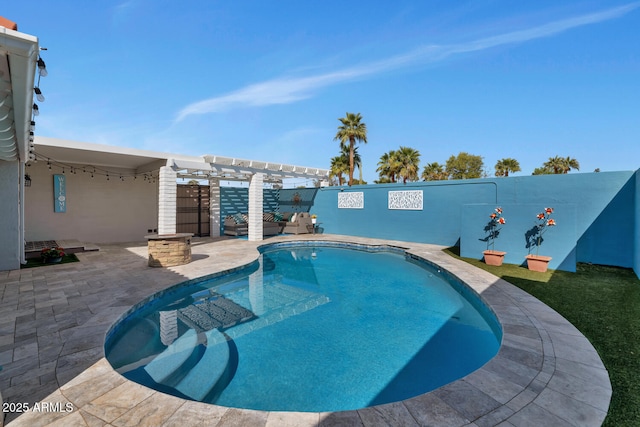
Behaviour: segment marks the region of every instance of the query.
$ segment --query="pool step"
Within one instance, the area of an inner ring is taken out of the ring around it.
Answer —
[[[194,329],[190,329],[178,338],[161,353],[146,365],[144,369],[151,378],[156,382],[173,388],[182,394],[195,400],[203,400],[225,372],[229,361],[229,347],[226,337],[217,329],[210,330],[202,334],[198,334]],[[197,351],[199,346],[199,335],[206,337],[206,345],[203,352]]]
[[[174,388],[183,394],[195,400],[202,401],[213,388],[226,370],[229,360],[229,346],[226,337],[216,329],[205,332],[207,339],[206,348],[203,355],[196,365],[192,367],[184,378]]]
[[[145,366],[144,370],[148,373],[151,378],[158,383],[165,384],[170,377],[176,372],[190,359],[197,345],[198,337],[195,330],[190,329],[172,343],[161,353]]]

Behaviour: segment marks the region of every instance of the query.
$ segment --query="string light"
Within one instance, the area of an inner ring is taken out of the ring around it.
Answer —
[[[46,65],[44,61],[40,56],[37,61],[37,65],[39,73],[39,76],[44,77],[48,75],[48,73],[46,69]]]
[[[33,143],[36,122],[34,120],[35,116],[39,116],[39,106],[33,101],[32,110],[32,114],[29,129],[29,147],[28,160],[31,161],[37,162],[37,157]],[[36,64],[38,72],[38,77],[37,82],[33,90],[36,98],[38,102],[44,102],[45,98],[40,88],[40,78],[48,75],[48,74],[44,60],[39,56]],[[51,163],[49,158],[47,164],[50,171],[51,169]],[[48,50],[41,46],[40,50]],[[63,173],[65,172],[63,167]]]
[[[127,177],[132,177],[137,180],[138,175],[142,175],[147,182],[151,183],[155,183],[155,175],[147,173],[141,174],[131,173],[129,174],[104,168],[100,168],[93,165],[89,165],[77,166],[58,161],[41,155],[33,151],[33,161],[35,162],[39,159],[47,161],[47,166],[49,170],[56,168],[62,170],[62,174],[66,174],[66,170],[69,170],[71,174],[77,175],[82,169],[82,173],[89,173],[92,179],[96,176],[103,176],[110,181],[110,176],[118,176],[122,182],[125,182]]]
[[[45,99],[39,87],[34,87],[34,91],[36,95],[37,100],[40,102],[44,102],[45,100]]]
[[[47,168],[51,171],[54,167],[60,170],[65,174],[67,169],[74,175],[78,174],[81,169],[83,173],[89,173],[91,178],[98,176],[103,176],[110,181],[110,176],[114,176],[119,177],[121,182],[125,182],[127,177],[137,181],[138,176],[142,176],[143,180],[151,184],[156,184],[158,180],[157,174],[147,172],[143,173],[122,173],[121,171],[97,167],[89,164],[79,165],[65,163],[39,154],[34,151],[30,154],[31,160],[35,162],[39,159],[47,162]],[[280,180],[271,182],[265,182],[264,185],[278,186],[280,188],[295,188],[299,187],[314,188],[316,185],[316,181],[312,179],[287,179],[285,183]],[[245,186],[249,185],[249,181],[238,181],[232,180],[236,185]],[[208,173],[206,174],[198,175],[197,179],[209,179],[213,177]],[[216,176],[215,178],[226,181],[223,176]],[[191,179],[196,179],[192,176],[187,177]]]

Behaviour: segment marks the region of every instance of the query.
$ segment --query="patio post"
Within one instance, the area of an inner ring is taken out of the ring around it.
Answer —
[[[251,176],[249,187],[249,197],[248,214],[249,218],[248,225],[248,241],[259,241],[263,240],[263,191],[264,173],[256,173]]]
[[[158,235],[160,236],[176,234],[177,188],[177,172],[167,166],[162,166],[159,171],[159,187],[158,210]]]
[[[216,178],[209,178],[210,196],[209,216],[210,218],[210,237],[220,237],[221,217],[221,202],[220,183],[220,179]]]
[[[251,306],[251,311],[259,316],[265,313],[264,304],[264,293],[263,270],[263,257],[262,253],[259,257],[259,268],[249,275],[249,299]]]

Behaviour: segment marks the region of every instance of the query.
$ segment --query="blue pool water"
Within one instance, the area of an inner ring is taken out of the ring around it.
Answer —
[[[402,400],[430,391],[465,375],[480,367],[497,353],[502,332],[494,315],[468,289],[437,268],[394,251],[366,251],[315,243],[270,245],[263,249],[259,262],[235,272],[178,286],[139,307],[111,329],[105,347],[106,355],[113,367],[129,379],[170,394],[225,406],[262,410],[323,412],[355,409]]]

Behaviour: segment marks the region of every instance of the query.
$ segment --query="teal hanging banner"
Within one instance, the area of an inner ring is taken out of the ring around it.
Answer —
[[[58,213],[62,213],[66,212],[66,175],[53,175],[54,181],[54,212]]]

